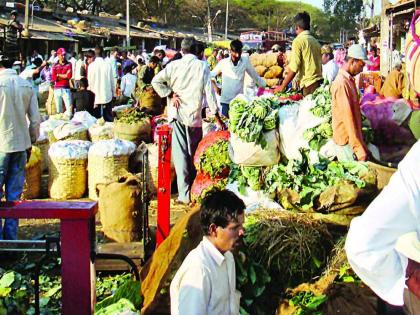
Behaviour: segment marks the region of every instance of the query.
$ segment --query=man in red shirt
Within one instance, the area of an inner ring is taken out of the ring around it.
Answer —
[[[71,108],[72,100],[71,102],[70,80],[72,77],[72,65],[66,59],[66,52],[64,48],[59,48],[57,51],[58,62],[52,67],[52,82],[54,82],[54,94],[56,106],[57,113],[61,113],[64,112],[63,103],[64,102],[66,114],[71,117]]]

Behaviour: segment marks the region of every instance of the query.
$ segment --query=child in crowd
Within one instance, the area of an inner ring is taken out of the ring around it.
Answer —
[[[86,78],[82,77],[79,82],[79,89],[74,93],[73,102],[73,108],[74,112],[81,111],[86,111],[90,113],[91,115],[95,116],[94,113],[94,106],[95,94],[91,91],[87,89],[88,87],[88,81]]]

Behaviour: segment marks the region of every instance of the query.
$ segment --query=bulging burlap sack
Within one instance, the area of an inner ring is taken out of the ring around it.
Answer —
[[[141,222],[141,183],[138,177],[131,174],[120,178],[117,182],[106,184],[98,184],[97,189],[99,193],[99,207],[100,219],[105,236],[119,243],[131,242],[140,240]]]
[[[119,122],[118,121],[114,122],[114,135],[116,139],[127,140],[131,141],[139,145],[143,141],[149,144],[151,136],[151,126],[150,119],[146,118],[148,119],[144,119],[137,123],[130,124]]]

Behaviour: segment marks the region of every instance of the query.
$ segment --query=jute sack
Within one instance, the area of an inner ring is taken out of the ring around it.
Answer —
[[[140,94],[139,101],[140,107],[144,109],[149,113],[153,115],[158,115],[162,114],[161,98],[159,96],[153,89],[146,89]]]
[[[264,149],[259,145],[252,142],[246,142],[242,140],[236,135],[233,133],[231,134],[229,150],[229,154],[232,161],[236,164],[246,166],[269,166],[277,164],[280,160],[280,147],[279,138],[278,134],[276,130],[272,130],[263,134],[268,145]]]
[[[137,123],[130,124],[118,122],[118,121],[114,122],[114,134],[115,138],[119,139],[132,141],[138,145],[143,141],[149,144],[151,136],[151,126],[150,119],[146,118]]]
[[[25,180],[22,194],[21,199],[25,200],[30,199],[38,198],[40,194],[41,186],[41,172],[42,174],[41,166],[42,154],[40,149],[36,146],[32,146],[32,152],[29,161],[25,167]]]
[[[121,177],[115,182],[108,184],[98,184],[97,189],[99,196],[99,207],[100,219],[105,236],[119,243],[131,242],[140,240],[141,218],[141,183],[138,177],[128,173],[128,176]]]

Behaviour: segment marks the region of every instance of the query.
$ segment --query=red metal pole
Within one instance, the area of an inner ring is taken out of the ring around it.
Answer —
[[[158,143],[159,145],[158,180],[157,201],[158,199],[157,212],[157,237],[156,241],[157,247],[168,237],[170,230],[170,210],[171,188],[171,157],[172,127],[165,125],[157,128],[157,132],[159,139]]]

